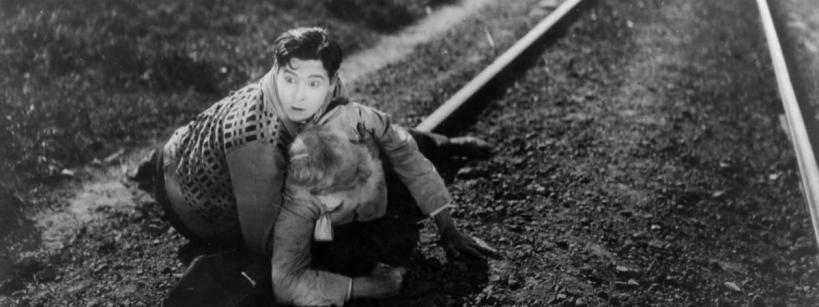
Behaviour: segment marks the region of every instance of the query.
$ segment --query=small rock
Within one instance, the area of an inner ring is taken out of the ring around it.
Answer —
[[[646,232],[642,231],[640,231],[638,232],[632,233],[632,238],[641,238],[646,236]]]
[[[127,297],[131,295],[136,292],[137,292],[138,288],[137,284],[132,283],[126,285],[119,289],[117,295],[120,297]]]
[[[470,167],[464,167],[460,169],[459,169],[456,175],[457,178],[466,179],[470,179],[485,176],[487,173],[487,171],[483,169],[476,168]]]
[[[73,295],[78,293],[86,289],[91,286],[91,282],[85,281],[87,282],[80,282],[76,284],[75,284],[68,288],[68,293]]]
[[[544,16],[548,14],[549,14],[549,10],[544,8],[537,7],[529,11],[529,17],[533,18],[535,17]]]
[[[620,265],[614,266],[617,273],[617,274],[624,277],[628,277],[636,275],[637,271],[637,270],[624,266]]]
[[[659,249],[665,249],[667,246],[668,248],[669,243],[661,240],[656,240],[656,239],[648,242],[648,244],[651,248],[652,247]]]
[[[121,156],[125,153],[125,149],[124,148],[120,148],[119,150],[102,159],[102,162],[106,163],[110,163],[112,162]]]
[[[710,265],[719,270],[727,272],[737,273],[744,274],[748,272],[740,264],[723,261],[716,259],[709,260]]]
[[[587,305],[584,299],[582,298],[577,298],[574,303],[574,304],[576,307],[580,307],[587,306]]]
[[[625,290],[628,289],[634,289],[638,288],[640,284],[634,279],[630,279],[626,282],[618,281],[615,282],[615,286],[616,288]]]
[[[554,8],[558,6],[559,2],[558,0],[544,0],[538,3],[538,7],[544,9],[550,9]]]
[[[523,230],[522,226],[519,224],[510,224],[506,227],[513,231],[519,231]]]
[[[730,289],[737,292],[741,292],[742,291],[736,283],[732,282],[725,282],[724,285]]]
[[[602,246],[597,244],[594,244],[590,246],[590,250],[592,254],[603,258],[612,259],[614,258],[614,254],[612,253]]]
[[[94,273],[98,273],[99,272],[107,267],[107,264],[103,263],[102,263],[93,267],[92,270]]]

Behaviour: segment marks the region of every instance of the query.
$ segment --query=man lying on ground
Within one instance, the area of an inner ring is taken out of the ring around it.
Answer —
[[[353,278],[328,272],[310,269],[312,240],[329,241],[333,239],[332,227],[356,221],[364,222],[383,217],[387,210],[387,188],[377,145],[374,140],[355,130],[345,130],[353,133],[349,136],[340,130],[331,130],[325,127],[309,127],[299,135],[291,145],[283,206],[275,226],[272,265],[273,289],[278,300],[283,303],[299,305],[341,305],[349,299],[370,297],[379,298],[397,294],[401,287],[406,270],[379,263],[373,269],[371,275]],[[495,255],[496,251],[480,240],[475,238],[476,244],[468,251],[477,256]],[[443,212],[447,206],[442,206],[429,214],[435,219],[449,219]],[[344,119],[336,116],[335,120]]]
[[[457,230],[448,212],[453,200],[439,175],[425,155],[450,155],[463,154],[475,157],[485,157],[489,151],[487,143],[473,138],[449,138],[439,135],[409,130],[393,125],[386,114],[365,106],[348,101],[338,73],[342,58],[341,48],[322,28],[297,28],[285,32],[275,40],[273,51],[274,64],[268,73],[259,81],[234,92],[196,116],[190,123],[176,130],[170,139],[154,157],[154,196],[164,209],[166,217],[178,232],[192,241],[240,249],[260,255],[272,255],[274,242],[274,229],[281,206],[287,160],[285,152],[296,135],[309,125],[334,125],[334,129],[358,139],[372,139],[401,181],[406,185],[423,213],[433,215],[444,247],[452,256],[467,253],[482,256],[489,251],[480,248],[478,242]],[[366,292],[369,282],[352,282],[351,297],[381,294]],[[349,293],[333,292],[337,295],[327,299],[327,303],[343,303]]]

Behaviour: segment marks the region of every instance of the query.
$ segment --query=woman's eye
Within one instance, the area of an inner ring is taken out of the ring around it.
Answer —
[[[311,81],[310,83],[309,81],[309,86],[315,88],[320,86],[322,84],[318,81]]]
[[[286,83],[290,83],[291,84],[295,82],[295,79],[292,77],[284,77],[284,79]]]

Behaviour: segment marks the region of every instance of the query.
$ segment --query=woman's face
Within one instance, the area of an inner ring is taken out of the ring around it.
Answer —
[[[302,122],[311,118],[321,107],[325,101],[326,96],[330,94],[333,87],[332,81],[320,60],[304,60],[292,58],[289,64],[278,67],[276,74],[276,78],[277,90],[287,118],[296,122]]]

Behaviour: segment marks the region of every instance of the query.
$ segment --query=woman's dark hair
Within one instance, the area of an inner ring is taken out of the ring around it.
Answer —
[[[302,60],[320,60],[329,77],[334,76],[340,66],[342,58],[342,52],[340,47],[336,41],[331,38],[329,34],[324,28],[316,27],[302,27],[289,30],[281,34],[274,42],[274,56],[276,63],[280,66],[289,65],[292,58],[296,58]]]

